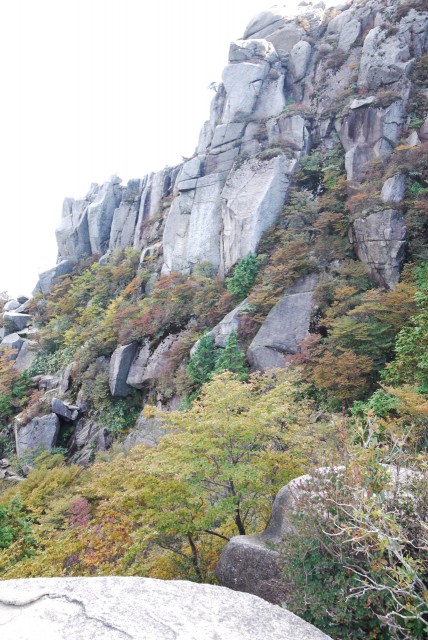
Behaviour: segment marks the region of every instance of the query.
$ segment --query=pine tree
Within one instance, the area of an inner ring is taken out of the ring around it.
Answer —
[[[210,380],[211,374],[214,370],[216,363],[216,357],[214,340],[211,335],[206,335],[201,338],[198,346],[187,367],[187,374],[190,379],[198,388],[208,381]]]
[[[237,299],[242,300],[247,296],[254,283],[260,267],[259,263],[254,255],[250,252],[239,262],[236,267],[232,277],[226,279],[226,284],[228,291],[234,295]]]
[[[238,344],[236,331],[232,331],[227,341],[224,349],[222,349],[216,361],[215,368],[215,372],[218,373],[226,370],[236,374],[239,380],[244,381],[248,379],[248,367],[244,353]]]

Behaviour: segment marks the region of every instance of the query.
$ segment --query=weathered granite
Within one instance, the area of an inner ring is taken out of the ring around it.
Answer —
[[[316,273],[301,278],[291,287],[280,301],[272,308],[260,329],[250,345],[247,352],[248,359],[253,369],[262,370],[285,366],[289,355],[294,354],[299,351],[300,344],[308,334],[313,306],[312,299],[317,280]]]
[[[39,417],[33,419],[25,425],[21,425],[16,420],[14,424],[14,428],[17,456],[21,457],[25,452],[40,449],[50,449],[55,446],[60,427],[60,423],[57,415],[51,412],[50,414]]]
[[[376,212],[366,217],[355,220],[350,231],[350,239],[354,244],[355,250],[360,260],[366,264],[371,276],[378,286],[386,288],[394,288],[398,281],[402,264],[404,259],[406,240],[406,227],[404,219],[400,212],[392,209]]]
[[[5,637],[23,640],[33,640],[37,635],[45,640],[68,640],[73,637],[88,640],[237,640],[328,640],[328,636],[288,611],[270,604],[252,595],[234,592],[223,587],[180,581],[168,581],[136,577],[94,577],[90,578],[46,578],[0,581],[0,624]]]
[[[134,358],[138,348],[138,343],[134,342],[130,344],[118,347],[114,352],[111,358],[109,372],[109,385],[112,396],[117,397],[125,397],[130,393],[131,389],[126,381],[130,370],[131,364]]]

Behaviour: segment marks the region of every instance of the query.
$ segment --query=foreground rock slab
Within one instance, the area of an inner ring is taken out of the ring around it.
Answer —
[[[328,636],[289,612],[249,594],[234,592],[226,588],[181,581],[169,581],[132,577],[98,577],[94,578],[48,578],[15,580],[0,582],[0,624],[3,638],[56,640],[80,638],[87,640],[259,640],[328,640]]]

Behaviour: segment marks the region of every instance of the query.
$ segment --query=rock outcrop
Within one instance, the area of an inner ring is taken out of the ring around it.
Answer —
[[[48,450],[54,448],[59,433],[60,423],[58,416],[54,413],[34,418],[26,424],[21,426],[18,421],[15,422],[14,429],[17,455],[20,457],[27,451],[31,451],[40,449],[44,449]]]
[[[5,581],[0,583],[0,624],[4,637],[31,640],[36,636],[50,640],[57,640],[81,637],[87,640],[164,640],[197,638],[209,640],[328,640],[328,636],[290,612],[270,604],[254,596],[236,593],[222,587],[181,581],[167,581],[135,577],[96,577],[92,578],[47,578]]]
[[[306,338],[309,332],[310,322],[313,311],[312,299],[317,280],[316,273],[301,278],[291,287],[283,297],[270,311],[265,321],[250,345],[247,354],[251,366],[257,370],[262,370],[285,366],[288,356],[295,354],[299,351],[301,342]]]
[[[216,85],[209,118],[203,125],[195,155],[180,165],[132,180],[124,187],[115,175],[103,185],[93,184],[84,199],[65,199],[61,224],[57,230],[59,265],[41,276],[37,290],[46,293],[57,278],[71,269],[75,262],[90,255],[101,255],[129,246],[141,251],[141,261],[155,258],[165,274],[175,271],[189,272],[196,264],[208,261],[219,273],[225,273],[250,251],[255,252],[262,235],[276,220],[287,198],[290,182],[302,156],[311,152],[313,145],[331,146],[337,133],[344,151],[348,181],[359,183],[370,169],[371,162],[388,156],[406,131],[413,145],[424,139],[427,119],[417,130],[409,126],[408,108],[412,87],[411,73],[416,61],[427,52],[428,13],[415,5],[397,16],[396,3],[386,0],[370,0],[325,11],[321,4],[302,3],[294,17],[289,16],[285,7],[275,7],[259,14],[248,25],[242,38],[231,43],[228,63],[223,73],[222,83]],[[397,234],[383,216],[382,256],[370,256],[358,222],[352,234],[357,255],[368,264],[371,275],[385,286],[395,286],[403,251],[396,251]],[[404,195],[403,176],[385,182],[381,197],[385,203],[399,203]]]

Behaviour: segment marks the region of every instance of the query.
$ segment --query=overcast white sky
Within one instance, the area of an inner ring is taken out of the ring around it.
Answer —
[[[201,126],[208,116],[212,92],[207,89],[211,81],[219,81],[227,59],[229,42],[241,36],[251,17],[274,4],[268,0],[152,0],[1,0],[0,5],[0,155],[3,190],[1,210],[0,291],[6,290],[12,295],[32,292],[38,274],[56,263],[55,229],[60,219],[63,198],[67,196],[80,197],[86,194],[91,182],[103,182],[116,173],[125,181],[179,162],[181,157],[193,155]],[[293,0],[286,3],[291,13],[297,2]]]

